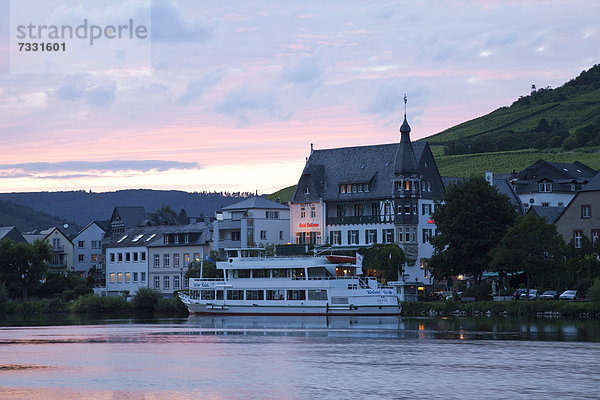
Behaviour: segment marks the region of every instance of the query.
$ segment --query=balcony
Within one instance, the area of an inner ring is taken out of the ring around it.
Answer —
[[[354,216],[332,217],[328,217],[326,221],[327,225],[346,225],[367,224],[390,223],[394,222],[394,215],[369,215],[367,216]]]
[[[56,245],[51,247],[52,252],[57,253],[64,253],[64,246]]]

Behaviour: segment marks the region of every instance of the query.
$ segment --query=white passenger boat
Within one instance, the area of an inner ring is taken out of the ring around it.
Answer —
[[[399,315],[401,308],[395,288],[383,286],[374,278],[365,278],[354,275],[357,266],[353,264],[334,262],[325,257],[264,257],[264,250],[254,248],[227,250],[227,260],[216,263],[218,269],[222,270],[225,277],[221,279],[193,278],[189,280],[189,295],[180,294],[181,299],[191,313],[213,314],[292,315]]]

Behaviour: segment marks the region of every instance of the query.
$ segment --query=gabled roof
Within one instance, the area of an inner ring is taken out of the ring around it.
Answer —
[[[222,208],[222,210],[227,211],[239,210],[254,209],[289,209],[289,207],[280,203],[274,202],[262,197],[252,197]]]
[[[394,172],[396,156],[399,147],[399,143],[339,148],[319,150],[313,150],[306,164],[303,172],[292,198],[292,202],[298,203],[319,200],[330,201],[339,199],[339,184],[369,183],[369,192],[359,193],[353,193],[353,198],[362,198],[366,199],[379,198],[390,198],[393,194],[393,188],[391,184],[394,179]],[[415,159],[419,161],[428,145],[426,141],[412,142]],[[309,183],[313,186],[309,186],[310,196],[304,196],[305,189]]]
[[[93,225],[97,225],[102,231],[106,232],[108,229],[109,221],[94,221],[90,223],[86,226],[86,227],[80,230],[74,237],[74,238],[78,236],[82,233],[84,232]]]
[[[28,242],[25,238],[19,231],[15,226],[6,226],[4,227],[0,227],[0,241],[6,238],[12,239],[13,241],[18,242]]]
[[[554,223],[565,209],[567,207],[549,206],[541,206],[533,205],[528,209],[527,214],[531,213],[544,218],[548,224]]]
[[[146,210],[143,206],[116,206],[113,212],[113,216],[111,217],[111,221],[115,218],[116,214],[120,218],[126,228],[132,228],[137,226],[140,222],[145,220],[148,218]]]
[[[524,213],[523,206],[521,200],[513,187],[509,182],[510,174],[493,174],[493,185],[499,193],[506,195],[514,206],[516,206],[520,214]]]
[[[530,166],[511,177],[511,181],[516,185],[517,192],[522,193],[524,192],[537,191],[537,185],[541,182],[552,182],[556,184],[567,185],[572,183],[581,185],[587,183],[597,172],[580,162],[568,163],[548,162],[540,159]],[[567,186],[563,186],[563,191],[570,191]],[[554,191],[560,188],[556,187]]]
[[[600,191],[600,172],[598,172],[589,182],[589,183],[580,190],[583,192],[596,191]]]

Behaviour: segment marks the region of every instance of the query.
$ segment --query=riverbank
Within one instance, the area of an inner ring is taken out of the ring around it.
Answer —
[[[0,315],[16,315],[63,314],[107,314],[125,317],[142,314],[178,317],[184,317],[190,314],[178,298],[164,298],[152,291],[143,291],[135,296],[129,301],[121,296],[99,296],[91,294],[79,297],[75,300],[67,302],[59,298],[22,302],[7,301],[0,310]]]
[[[508,301],[487,301],[465,302],[446,301],[426,302],[402,302],[402,315],[409,316],[524,316],[535,316],[558,317],[564,316],[582,318],[600,318],[600,302],[575,302],[536,300],[529,301],[512,300]]]

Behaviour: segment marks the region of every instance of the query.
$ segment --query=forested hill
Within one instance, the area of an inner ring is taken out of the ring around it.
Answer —
[[[483,153],[527,149],[552,149],[560,151],[568,151],[579,148],[592,148],[600,146],[600,65],[596,65],[558,88],[537,88],[533,86],[530,94],[519,98],[510,106],[500,108],[486,115],[458,125],[425,139],[433,146],[437,146],[437,154],[451,155]]]
[[[54,226],[62,226],[69,221],[46,214],[42,212],[33,210],[31,207],[20,205],[7,201],[0,200],[0,226],[16,226],[21,233],[31,231],[37,228],[39,229],[43,229]]]
[[[182,208],[186,211],[188,216],[199,216],[203,214],[209,216],[214,216],[214,212],[223,206],[229,205],[251,196],[253,193],[239,192],[235,193],[225,192],[195,192],[150,190],[140,189],[98,193],[79,191],[55,192],[0,193],[0,200],[7,201],[29,207],[58,218],[49,217],[48,227],[51,221],[59,221],[64,220],[76,224],[80,227],[84,227],[90,222],[96,220],[108,220],[115,206],[144,206],[147,211],[154,212],[166,204],[178,213]],[[8,209],[7,203],[1,202],[0,207],[0,225],[16,225],[21,228],[16,222],[10,223],[11,219],[2,217]],[[28,215],[28,210],[23,209],[19,219],[24,220],[31,219],[33,215]],[[41,228],[47,228],[40,222],[34,224]]]

